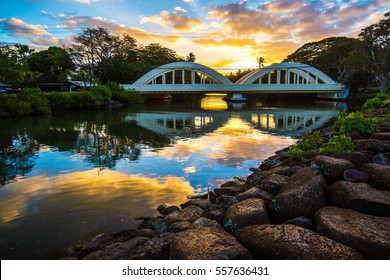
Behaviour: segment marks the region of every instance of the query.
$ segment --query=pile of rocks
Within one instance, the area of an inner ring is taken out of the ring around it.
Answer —
[[[291,162],[285,157],[286,149],[278,152],[259,167],[251,170],[253,173],[248,178],[237,178],[224,184],[205,195],[193,198],[179,206],[165,204],[158,207],[161,216],[143,218],[138,228],[109,234],[102,234],[74,249],[78,252],[78,258],[91,259],[339,259],[390,259],[390,131],[389,127],[382,124],[383,132],[374,134],[370,139],[360,139],[356,136],[354,141],[355,151],[337,154],[331,157],[321,155],[318,150],[309,151],[306,158],[300,163]]]

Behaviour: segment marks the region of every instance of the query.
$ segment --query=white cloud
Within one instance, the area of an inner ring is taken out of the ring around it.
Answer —
[[[178,12],[185,13],[188,11],[183,8],[179,6],[178,6],[174,8],[174,11]]]
[[[0,19],[0,24],[4,25],[3,26],[3,29],[9,31],[12,36],[32,37],[36,36],[51,35],[43,28],[47,28],[47,26],[29,24],[24,22],[23,20],[15,18],[12,18],[8,19]]]

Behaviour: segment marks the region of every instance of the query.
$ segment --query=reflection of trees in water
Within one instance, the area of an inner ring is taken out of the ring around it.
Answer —
[[[113,168],[118,160],[125,158],[132,161],[137,160],[141,152],[140,144],[135,142],[130,138],[126,137],[119,137],[109,134],[106,125],[102,125],[85,123],[78,125],[77,129],[80,131],[77,139],[72,151],[87,156],[86,159],[95,166]]]
[[[134,122],[123,122],[122,114],[112,114],[108,111],[101,112],[91,111],[92,112],[70,113],[57,116],[22,118],[14,120],[0,120],[0,131],[2,131],[0,139],[0,184],[4,185],[19,175],[23,176],[32,170],[40,144],[54,148],[58,151],[68,151],[84,155],[87,161],[97,167],[106,168],[113,168],[118,160],[122,159],[137,160],[140,156],[142,147],[160,148],[171,144],[170,139],[139,126]]]
[[[26,132],[21,133],[17,133],[17,135],[12,138],[12,145],[10,146],[0,148],[0,184],[4,185],[8,182],[13,180],[16,176],[20,175],[23,176],[29,172],[33,168],[36,155],[36,153],[39,149],[39,143],[35,140],[29,137]]]

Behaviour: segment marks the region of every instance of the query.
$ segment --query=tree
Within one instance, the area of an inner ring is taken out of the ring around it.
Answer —
[[[31,54],[28,59],[29,69],[32,71],[38,72],[40,74],[38,78],[39,82],[64,82],[68,80],[68,76],[71,71],[75,69],[75,66],[68,53],[63,49],[59,47],[50,47],[46,50],[44,50]]]
[[[188,56],[186,57],[186,61],[189,62],[195,62],[196,58],[195,54],[191,52],[190,52]]]
[[[0,82],[4,83],[19,84],[23,83],[24,77],[26,70],[24,66],[19,63],[19,59],[17,51],[13,48],[7,45],[0,45]]]
[[[180,57],[174,50],[167,48],[158,43],[152,43],[148,45],[140,48],[139,50],[140,54],[140,56],[139,60],[145,62],[149,64],[158,66],[173,62],[184,61],[184,58]]]
[[[259,65],[259,69],[263,67],[264,67],[265,61],[265,59],[264,58],[260,56],[261,57],[257,57],[256,59]]]
[[[341,81],[347,73],[348,70],[354,70],[347,66],[353,62],[351,61],[358,61],[362,56],[363,47],[361,43],[358,39],[345,37],[330,37],[321,40],[305,44],[294,52],[286,57],[285,61],[298,62],[307,64],[317,68],[336,80]],[[364,63],[361,59],[360,63]],[[358,68],[362,68],[361,64]]]
[[[24,64],[27,60],[28,57],[35,51],[34,49],[30,49],[28,45],[20,44],[19,43],[14,45],[17,51],[18,55],[18,59],[19,63]]]
[[[390,11],[384,15],[386,17],[377,23],[371,25],[363,29],[361,33],[359,34],[359,38],[363,41],[366,48],[369,54],[370,59],[372,63],[372,69],[375,74],[380,86],[380,92],[384,94],[387,90],[387,85],[389,77],[390,67]]]

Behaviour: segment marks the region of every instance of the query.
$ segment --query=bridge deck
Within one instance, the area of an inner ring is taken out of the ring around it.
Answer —
[[[122,86],[126,89],[134,89],[142,93],[146,94],[166,92],[173,93],[183,93],[206,92],[222,92],[259,93],[290,93],[294,94],[305,93],[333,93],[338,92],[343,89],[343,85],[335,83],[336,84],[232,84],[228,85],[220,84],[163,84],[165,85],[157,84],[151,84],[139,86],[132,84],[123,84]]]

